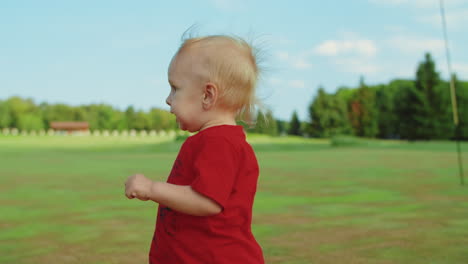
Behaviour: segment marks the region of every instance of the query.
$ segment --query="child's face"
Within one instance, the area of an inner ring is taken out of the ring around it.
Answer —
[[[171,107],[171,112],[175,115],[180,128],[180,129],[192,132],[199,131],[203,124],[203,95],[204,97],[203,83],[199,75],[196,74],[199,67],[196,67],[191,57],[186,54],[179,54],[174,57],[170,65],[168,74],[171,91],[165,102]]]

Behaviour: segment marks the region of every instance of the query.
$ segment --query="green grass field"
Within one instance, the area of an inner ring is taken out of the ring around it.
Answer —
[[[253,136],[248,138],[256,150],[261,168],[261,173],[254,214],[254,232],[264,251],[267,263],[271,264],[282,263],[286,264],[397,263],[446,264],[468,263],[468,178],[465,186],[460,186],[454,142],[409,143],[394,141],[361,141],[346,147],[333,147],[329,141]],[[139,172],[159,181],[166,179],[181,143],[162,139],[147,138],[49,137],[0,136],[0,264],[46,263],[51,264],[77,263],[96,264],[125,263],[146,263],[148,249],[153,233],[156,210],[156,203],[126,199],[124,195],[124,182],[127,176]],[[464,142],[464,165],[468,175],[468,144]]]

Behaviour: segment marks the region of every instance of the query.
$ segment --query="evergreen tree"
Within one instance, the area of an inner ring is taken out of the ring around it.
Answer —
[[[425,126],[420,128],[427,130],[427,133],[429,138],[448,138],[453,135],[453,131],[451,128],[448,117],[450,109],[449,93],[448,86],[441,83],[440,76],[436,69],[435,63],[429,53],[426,53],[423,61],[419,64],[416,72],[415,87],[419,94],[420,107],[423,108],[427,107],[427,110],[413,113],[420,115],[413,118],[418,119],[425,119],[425,121],[419,124]]]
[[[301,124],[300,122],[296,111],[294,111],[292,115],[292,116],[289,127],[288,134],[291,135],[295,135],[299,136],[302,135],[301,130]]]
[[[265,134],[266,132],[266,128],[268,124],[265,122],[267,122],[265,117],[263,113],[259,110],[258,110],[256,115],[256,119],[255,126],[253,129],[253,132],[261,134]]]
[[[326,129],[325,110],[328,104],[327,99],[327,95],[324,89],[320,87],[317,94],[314,98],[312,102],[309,107],[310,123],[310,127],[309,132],[312,136],[317,137],[323,137],[328,136],[326,133]]]
[[[283,121],[283,120],[276,119],[277,129],[279,135],[283,135],[287,134],[288,128],[288,126],[287,121]]]
[[[262,134],[266,134],[270,135],[275,136],[278,134],[278,130],[277,126],[276,121],[274,118],[271,110],[265,110],[265,114],[259,110],[257,111],[255,127],[253,128],[253,132]]]
[[[427,129],[429,120],[427,117],[430,112],[430,106],[423,92],[417,89],[414,85],[404,87],[401,87],[401,89],[397,94],[395,99],[396,105],[395,105],[397,116],[398,114],[400,120],[399,133],[402,138],[411,140],[422,139],[430,139],[432,133]]]
[[[399,124],[400,118],[397,113],[395,105],[396,103],[396,95],[399,90],[403,87],[408,86],[413,86],[414,82],[410,80],[393,80],[387,85],[383,85],[378,88],[376,92],[376,104],[378,111],[378,137],[386,139],[393,138],[399,138]]]
[[[468,82],[463,82],[459,81],[456,75],[451,76],[453,77],[456,91],[457,108],[458,112],[458,118],[459,122],[455,136],[459,139],[468,140]],[[453,115],[452,110],[450,113]],[[453,117],[452,118],[453,121]]]
[[[273,136],[277,136],[278,134],[278,129],[276,121],[271,110],[267,110],[266,114],[267,124],[267,134]]]

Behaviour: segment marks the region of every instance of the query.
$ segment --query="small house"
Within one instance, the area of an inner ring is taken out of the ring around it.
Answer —
[[[89,132],[89,126],[88,122],[81,122],[68,121],[64,122],[50,122],[50,128],[58,132],[65,132],[69,134],[76,133],[85,133]]]

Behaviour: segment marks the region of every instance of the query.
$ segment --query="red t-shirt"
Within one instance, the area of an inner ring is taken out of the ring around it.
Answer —
[[[188,138],[183,144],[175,162],[167,182],[179,185],[190,185],[196,191],[216,201],[223,209],[221,213],[211,216],[193,216],[175,211],[162,204],[159,205],[156,227],[149,255],[149,264],[264,264],[262,251],[251,231],[252,207],[256,190],[259,168],[254,152],[246,140],[242,126],[223,125],[208,128]]]

